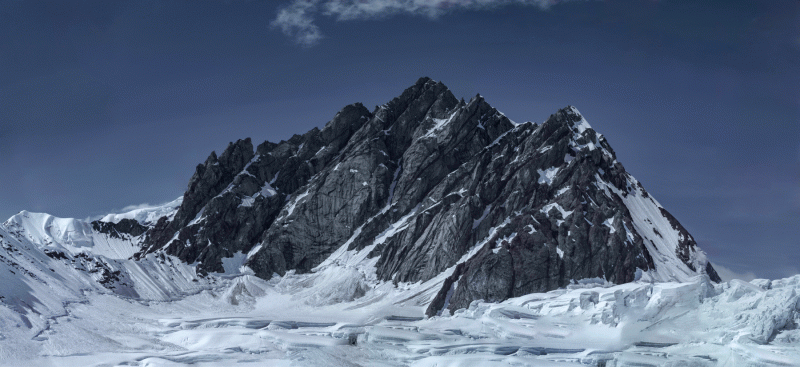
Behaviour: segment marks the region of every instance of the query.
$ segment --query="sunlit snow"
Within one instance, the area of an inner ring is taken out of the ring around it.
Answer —
[[[96,284],[91,273],[44,255],[40,248],[56,246],[69,254],[83,247],[62,244],[76,239],[50,224],[50,232],[33,233],[29,230],[49,221],[42,216],[25,225],[0,226],[2,249],[0,303],[0,365],[159,366],[265,366],[640,366],[683,365],[690,366],[795,365],[800,358],[798,320],[800,276],[779,280],[732,281],[715,286],[704,274],[681,282],[652,283],[643,281],[620,285],[588,280],[554,291],[527,295],[496,304],[477,301],[453,314],[424,318],[424,311],[451,269],[428,282],[409,284],[383,282],[374,278],[374,260],[366,256],[371,248],[353,252],[344,247],[310,274],[290,273],[267,281],[254,277],[243,264],[245,254],[222,260],[226,273],[203,278],[194,273],[193,268],[173,258],[149,255],[142,261],[112,260],[131,275],[129,293],[115,293]],[[407,226],[405,216],[374,242],[382,242]],[[51,245],[40,241],[51,237]]]
[[[552,184],[552,180],[557,176],[560,167],[551,167],[545,170],[537,169],[537,173],[539,174],[538,184],[545,184],[549,185]]]

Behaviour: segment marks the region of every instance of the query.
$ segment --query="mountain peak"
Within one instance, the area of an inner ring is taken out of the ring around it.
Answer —
[[[292,271],[306,273],[354,259],[362,260],[351,264],[376,281],[417,282],[447,277],[440,291],[442,298],[452,290],[453,299],[431,304],[429,311],[463,307],[476,299],[501,300],[508,297],[558,288],[588,277],[621,284],[638,279],[684,280],[706,270],[707,261],[679,224],[663,214],[659,206],[623,168],[605,139],[596,133],[576,107],[568,106],[557,111],[542,124],[515,124],[478,94],[467,102],[458,100],[445,85],[424,76],[394,99],[370,112],[359,103],[344,107],[323,127],[275,144],[262,143],[254,155],[249,139],[231,144],[217,161],[222,164],[199,167],[175,217],[160,221],[147,234],[142,255],[160,250],[197,265],[200,272],[224,271],[223,260],[242,254],[242,263],[262,279]]]
[[[442,83],[425,77],[373,113],[358,102],[344,107],[323,126],[276,143],[263,141],[254,153],[251,138],[237,140],[198,166],[182,198],[159,206],[143,205],[93,222],[22,211],[0,226],[0,320],[5,348],[29,363],[31,356],[52,363],[51,346],[74,352],[58,360],[68,365],[88,360],[71,336],[88,335],[90,347],[107,345],[103,353],[120,349],[120,340],[137,340],[136,361],[150,355],[164,357],[164,343],[178,346],[171,355],[180,361],[187,348],[223,353],[219,363],[254,354],[279,355],[295,344],[305,364],[318,365],[358,353],[383,349],[396,355],[398,342],[411,343],[410,354],[397,357],[390,363],[457,364],[496,359],[498,363],[566,359],[601,365],[644,360],[660,363],[668,360],[660,357],[676,328],[703,321],[691,329],[691,343],[708,336],[699,357],[696,347],[667,361],[704,363],[741,346],[737,339],[766,345],[779,353],[755,360],[790,365],[794,356],[780,353],[795,347],[798,278],[717,284],[720,277],[688,231],[618,162],[608,143],[572,105],[558,110],[543,123],[515,124],[478,94],[467,102],[456,99]],[[581,331],[624,330],[610,343]],[[275,343],[251,337],[253,327],[270,332]],[[145,322],[145,334],[128,335],[129,323]],[[418,334],[393,331],[399,327],[420,330]],[[490,341],[474,347],[476,339],[489,335]],[[193,304],[196,315],[186,315],[187,303]],[[297,310],[318,311],[311,315],[297,315]],[[417,322],[422,315],[443,317]],[[128,318],[108,323],[109,316]],[[330,348],[348,343],[358,347]],[[722,337],[732,343],[712,343]],[[6,353],[0,360],[13,364]],[[544,336],[557,325],[559,332]],[[240,329],[242,337],[228,337]],[[231,348],[218,347],[227,340]]]
[[[436,81],[429,77],[425,76],[421,77],[415,82],[415,85],[420,85],[418,86],[424,85],[430,83],[435,83]]]
[[[543,125],[550,126],[549,129],[554,130],[562,127],[573,131],[578,134],[582,134],[587,130],[592,128],[586,120],[575,107],[570,105],[560,109],[546,120]]]
[[[571,105],[566,106],[566,107],[559,109],[556,113],[552,115],[556,121],[561,122],[566,122],[573,126],[577,127],[580,125],[584,125],[580,130],[584,130],[587,128],[592,128],[589,125],[580,113],[577,108]]]

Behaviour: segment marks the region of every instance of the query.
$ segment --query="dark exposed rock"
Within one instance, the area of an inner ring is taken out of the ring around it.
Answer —
[[[69,259],[67,255],[63,252],[61,251],[57,251],[46,249],[42,251],[48,256],[48,257],[59,260],[67,260]]]
[[[69,259],[70,265],[76,269],[91,274],[95,274],[98,282],[106,288],[120,295],[131,297],[138,296],[136,292],[130,287],[133,283],[128,273],[121,270],[121,267],[112,260],[94,256],[86,253],[80,253]],[[68,256],[61,252],[59,257],[48,254],[51,257],[67,260]]]
[[[145,242],[147,247],[136,256],[140,257],[163,248],[168,254],[175,255],[187,262],[199,262],[198,271],[223,271],[221,258],[233,256],[236,252],[248,252],[272,223],[285,203],[285,197],[299,188],[337,156],[354,132],[372,116],[362,104],[354,104],[344,108],[321,130],[316,128],[303,135],[296,135],[287,141],[278,143],[264,142],[257,147],[255,155],[249,138],[231,144],[218,160],[213,152],[204,165],[198,165],[181,205],[173,219],[163,218],[148,233]]]
[[[711,262],[707,262],[705,268],[705,272],[713,282],[720,283],[723,281],[711,264]]]
[[[543,123],[514,124],[479,95],[468,101],[458,100],[443,84],[423,77],[396,98],[370,112],[361,103],[345,107],[323,127],[278,143],[264,142],[254,151],[249,139],[233,142],[218,159],[214,153],[197,168],[179,209],[173,218],[164,217],[146,233],[145,248],[137,256],[159,250],[198,265],[199,271],[224,271],[221,259],[239,252],[248,253],[246,264],[260,277],[267,278],[290,271],[310,272],[344,244],[349,251],[368,251],[368,258],[376,259],[375,272],[378,279],[397,283],[427,281],[450,271],[427,311],[428,316],[464,307],[476,299],[499,301],[512,297],[564,287],[581,279],[596,278],[615,283],[631,282],[646,271],[668,278],[676,273],[706,273],[714,282],[720,279],[686,230],[645,191],[643,186],[627,173],[605,138],[593,130],[572,106],[560,110]]]
[[[140,235],[146,232],[148,228],[133,219],[125,218],[116,223],[99,221],[95,221],[91,222],[92,227],[95,231],[109,235],[110,237],[119,238],[123,235],[127,235],[135,237]]]
[[[247,138],[230,144],[219,158],[213,151],[203,165],[198,165],[190,181],[182,202],[172,220],[159,220],[153,229],[148,231],[146,241],[147,247],[140,255],[159,249],[171,241],[175,233],[188,225],[191,220],[201,211],[210,200],[222,192],[244,168],[254,155],[251,140]]]
[[[423,78],[397,98],[376,109],[372,118],[354,135],[337,160],[315,177],[289,201],[286,208],[261,240],[264,246],[248,263],[258,276],[266,277],[292,269],[302,272],[309,271],[350,238],[360,226],[362,235],[351,242],[351,248],[360,249],[366,246],[391,223],[413,210],[442,179],[512,126],[511,122],[478,97],[467,103],[459,102],[443,84]],[[436,266],[423,276],[435,275],[445,268],[443,263]]]
[[[443,283],[441,289],[448,291],[438,293],[431,302],[426,310],[426,315],[428,317],[441,315],[442,311],[447,308],[453,293],[457,285],[457,281],[464,274],[465,263],[459,263],[455,268],[451,275],[446,278]]]
[[[491,162],[498,168],[483,170],[494,174],[501,179],[483,178],[480,182],[498,183],[494,191],[480,194],[482,198],[495,198],[486,217],[491,220],[496,233],[478,253],[465,262],[466,269],[461,277],[449,303],[450,310],[466,307],[474,299],[497,300],[563,287],[575,280],[597,277],[615,283],[635,281],[637,270],[657,270],[642,234],[635,230],[634,220],[623,198],[633,194],[651,200],[637,181],[635,190],[630,187],[631,178],[624,170],[605,140],[589,128],[579,134],[581,117],[575,110],[568,108],[560,111],[522,141],[508,145],[520,149],[518,155],[502,152],[482,161]],[[678,258],[693,271],[695,245],[691,238],[672,216],[662,209],[662,214],[679,233]],[[712,280],[720,281],[715,271],[705,270]],[[600,177],[610,185],[606,188],[595,177]],[[502,224],[493,218],[508,218]],[[502,270],[508,264],[512,271]],[[662,237],[654,227],[654,235]],[[440,295],[448,291],[443,288]]]

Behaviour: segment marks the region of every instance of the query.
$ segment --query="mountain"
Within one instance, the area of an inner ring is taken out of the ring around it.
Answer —
[[[209,279],[199,280],[193,267],[178,260],[155,254],[134,262],[130,257],[141,249],[141,242],[151,220],[164,216],[171,217],[181,202],[181,198],[161,206],[134,210],[127,213],[107,215],[100,220],[90,222],[72,218],[59,218],[48,214],[23,211],[11,217],[0,226],[0,243],[5,251],[0,252],[0,260],[8,269],[8,275],[1,270],[4,287],[0,297],[8,305],[17,310],[46,314],[63,312],[63,300],[80,299],[83,291],[104,292],[131,299],[164,301],[184,296],[208,287]]]
[[[0,225],[0,365],[128,365],[431,366],[452,365],[652,366],[661,365],[722,366],[795,365],[800,355],[800,275],[784,279],[722,282],[690,234],[622,167],[610,145],[573,106],[559,110],[541,123],[514,123],[479,96],[460,101],[442,84],[424,77],[398,97],[370,112],[359,103],[345,107],[323,127],[278,143],[264,142],[254,148],[251,139],[239,140],[197,167],[185,194],[171,203],[83,220],[22,211]]]
[[[363,254],[364,261],[373,261],[376,279],[398,283],[425,282],[445,272],[449,274],[431,305],[428,315],[461,308],[478,299],[497,301],[530,293],[548,291],[589,278],[620,284],[640,279],[656,281],[684,281],[702,272],[718,283],[720,279],[690,234],[623,167],[605,138],[594,131],[575,107],[562,108],[542,123],[515,124],[478,95],[467,102],[457,99],[442,83],[422,78],[396,98],[370,112],[361,104],[348,105],[323,127],[278,143],[264,142],[254,150],[250,138],[231,143],[219,157],[213,151],[204,164],[198,165],[175,216],[161,218],[145,235],[136,259],[159,251],[198,265],[198,272],[223,272],[222,261],[239,254],[256,276],[266,279],[292,271],[310,273],[339,249]]]

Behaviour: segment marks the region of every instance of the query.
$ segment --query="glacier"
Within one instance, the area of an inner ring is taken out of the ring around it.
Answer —
[[[267,281],[256,277],[244,266],[229,272],[198,276],[192,267],[172,257],[151,255],[138,261],[114,257],[137,242],[137,238],[106,239],[81,220],[59,218],[24,211],[0,226],[0,300],[0,365],[169,366],[273,365],[279,366],[798,366],[800,334],[800,275],[778,280],[731,281],[715,284],[704,273],[682,282],[655,282],[651,279],[616,285],[598,280],[580,281],[558,290],[512,298],[499,303],[474,301],[466,308],[427,318],[424,313],[448,272],[425,282],[392,284],[375,277],[374,260],[366,257],[369,248],[348,251],[346,245],[307,275],[290,272]],[[125,269],[130,279],[119,281],[114,289],[102,285],[101,270]]]

